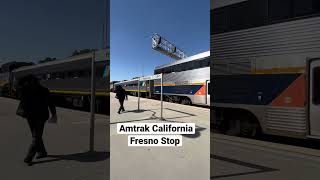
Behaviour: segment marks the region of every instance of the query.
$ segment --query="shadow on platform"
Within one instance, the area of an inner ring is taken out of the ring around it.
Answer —
[[[158,110],[156,109],[141,109],[139,110],[131,110],[122,112],[119,116],[123,113],[123,114],[128,113],[139,113],[148,112],[148,111],[153,113],[149,116],[151,117],[141,119],[127,120],[129,121],[113,122],[109,124],[125,123],[141,121],[144,121],[158,119],[160,118],[156,116],[157,113],[153,110]],[[163,108],[165,109],[176,112],[183,114],[184,114],[183,116],[179,116],[167,118],[162,119],[162,121],[166,121],[173,122],[175,121],[170,121],[170,119],[174,119],[185,118],[189,117],[196,116],[196,115],[189,113],[173,109],[169,108]]]
[[[233,159],[216,155],[212,154],[210,154],[210,159],[214,159],[222,161],[229,163],[235,164],[241,166],[247,167],[250,168],[255,169],[254,171],[238,173],[229,174],[223,175],[211,176],[210,179],[225,178],[230,177],[247,175],[261,173],[271,172],[275,171],[279,171],[279,169],[270,168],[268,167],[259,165]]]
[[[182,136],[189,138],[197,138],[201,136],[201,131],[205,130],[207,128],[197,127],[195,129],[195,134],[183,134]]]
[[[64,160],[82,162],[94,162],[103,161],[109,158],[110,158],[110,152],[82,152],[84,153],[80,153],[61,155],[48,155],[48,158],[51,158],[49,159],[47,159],[33,162],[33,165],[38,164],[47,163]]]

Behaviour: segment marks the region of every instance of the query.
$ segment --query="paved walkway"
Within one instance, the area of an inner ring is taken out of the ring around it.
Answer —
[[[23,179],[44,180],[104,180],[109,179],[109,149],[108,145],[109,137],[109,116],[97,115],[95,139],[95,153],[88,153],[89,145],[89,113],[59,108],[57,110],[59,124],[47,124],[45,128],[44,137],[44,141],[48,151],[49,157],[41,160],[37,160],[33,166],[28,166],[22,162],[31,141],[31,137],[26,120],[14,115],[19,101],[0,97],[0,124],[1,132],[0,141],[1,167],[0,180],[7,180]]]
[[[228,136],[217,134],[212,134],[211,145],[211,179],[232,180],[291,180],[319,180],[320,164],[320,150],[273,143],[249,139]]]
[[[111,120],[110,130],[111,134],[111,179],[114,180],[197,180],[207,180],[211,177],[209,173],[210,169],[209,142],[210,142],[209,127],[209,109],[170,103],[164,103],[164,108],[163,115],[166,121],[161,121],[158,119],[160,115],[160,101],[141,98],[141,106],[142,112],[137,112],[137,98],[129,95],[129,101],[125,101],[125,109],[128,111],[122,114],[117,114],[117,110],[119,106],[118,100],[111,93],[111,110],[110,114]],[[121,122],[185,122],[196,123],[196,135],[183,136],[183,143],[182,147],[127,147],[127,135],[118,135],[116,132],[116,124]]]

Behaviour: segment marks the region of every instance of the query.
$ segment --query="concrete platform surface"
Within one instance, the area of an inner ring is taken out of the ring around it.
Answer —
[[[95,153],[88,153],[89,145],[89,120],[90,114],[86,112],[82,112],[68,109],[57,108],[58,120],[58,124],[46,124],[44,132],[44,142],[50,157],[39,160],[35,160],[35,164],[31,166],[27,166],[23,161],[31,140],[31,135],[26,120],[15,115],[18,101],[11,99],[0,97],[0,127],[1,131],[0,142],[0,153],[1,167],[0,180],[7,180],[25,179],[42,180],[105,180],[109,179],[109,149],[108,145],[109,127],[109,116],[97,115],[95,134]]]
[[[111,94],[110,98],[111,104],[111,108],[110,115],[111,119],[110,132],[111,155],[110,159],[111,165],[111,179],[114,180],[198,180],[208,180],[210,177],[210,153],[209,149],[210,135],[209,120],[210,114],[210,110],[206,108],[194,107],[164,102],[163,116],[166,120],[159,120],[160,114],[160,101],[141,98],[141,107],[142,112],[137,112],[137,98],[130,96],[128,101],[125,101],[125,108],[127,111],[119,115],[117,112],[119,105],[118,101],[115,97],[115,94]],[[183,135],[183,143],[182,147],[127,147],[127,135],[119,135],[116,131],[116,124],[122,122],[154,122],[187,122],[196,124],[196,135]]]
[[[320,162],[320,150],[306,148],[280,144],[248,139],[217,134],[212,133],[211,142],[211,179],[232,180],[280,180],[319,180]]]

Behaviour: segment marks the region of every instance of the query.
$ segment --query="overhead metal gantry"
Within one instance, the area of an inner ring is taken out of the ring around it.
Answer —
[[[161,53],[166,55],[174,59],[178,60],[183,59],[187,57],[185,53],[174,45],[174,44],[170,42],[158,34],[155,33],[152,37],[152,48],[157,51],[161,52]]]

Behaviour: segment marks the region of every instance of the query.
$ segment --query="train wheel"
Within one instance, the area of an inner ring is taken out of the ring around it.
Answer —
[[[239,132],[241,131],[240,128],[240,120],[235,120],[232,119],[228,120],[228,122],[227,127],[228,125],[228,127],[226,131],[225,130],[225,134],[233,136],[238,136],[242,133]]]
[[[240,136],[245,137],[251,137],[249,138],[257,137],[260,133],[260,127],[259,125],[256,121],[247,119],[245,120],[241,120],[240,123]]]
[[[174,98],[173,96],[168,96],[168,102],[173,103],[175,103]]]
[[[188,98],[182,98],[181,103],[181,104],[186,105],[191,105],[192,103],[190,99]]]

